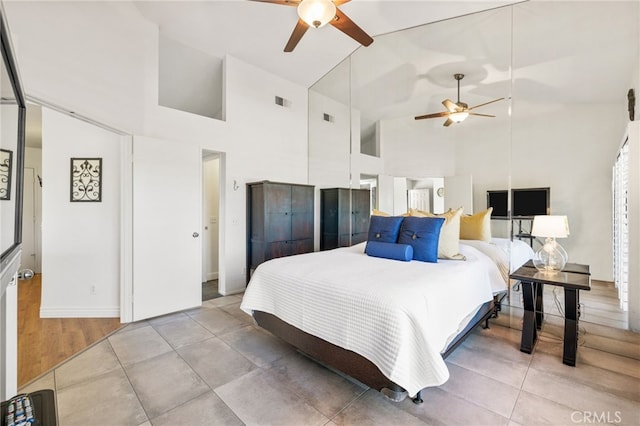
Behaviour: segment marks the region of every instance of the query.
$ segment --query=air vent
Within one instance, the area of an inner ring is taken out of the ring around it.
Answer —
[[[276,95],[275,98],[275,104],[284,107],[290,107],[291,103],[291,101],[284,98]]]
[[[327,113],[323,113],[323,119],[324,121],[333,123],[334,121],[334,117],[331,115]]]

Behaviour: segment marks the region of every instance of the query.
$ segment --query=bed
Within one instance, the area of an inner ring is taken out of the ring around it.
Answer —
[[[364,253],[365,243],[349,247],[270,260],[260,265],[253,274],[242,301],[241,309],[254,317],[257,324],[290,343],[311,357],[356,379],[397,401],[404,399],[408,394],[419,401],[421,389],[442,384],[450,377],[443,359],[477,326],[494,314],[494,296],[508,288],[509,250],[504,250],[504,242],[461,241],[460,250],[466,261],[440,259],[437,263],[405,262],[368,256]]]

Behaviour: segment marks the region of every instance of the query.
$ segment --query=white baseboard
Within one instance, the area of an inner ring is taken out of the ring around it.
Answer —
[[[40,307],[40,318],[120,318],[120,311],[119,307],[84,308],[67,307],[47,308]]]
[[[219,273],[217,272],[210,272],[206,274],[207,281],[215,280],[218,279],[219,275]]]

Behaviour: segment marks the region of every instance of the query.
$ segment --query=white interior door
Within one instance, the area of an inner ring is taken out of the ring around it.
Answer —
[[[202,158],[200,148],[188,144],[143,137],[134,137],[133,144],[133,320],[135,321],[201,305],[201,239],[199,235],[201,228],[201,174]]]
[[[31,270],[36,272],[38,271],[36,259],[36,227],[35,192],[35,169],[31,168],[24,168],[23,205],[22,240],[22,268]]]

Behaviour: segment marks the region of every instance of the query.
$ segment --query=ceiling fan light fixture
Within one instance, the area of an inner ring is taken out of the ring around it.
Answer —
[[[461,112],[457,112],[451,113],[448,117],[448,118],[457,123],[463,122],[469,115],[469,113],[465,111],[459,111]]]
[[[302,0],[298,6],[297,11],[300,18],[307,24],[316,28],[322,27],[332,20],[336,15],[336,5],[330,0]]]

